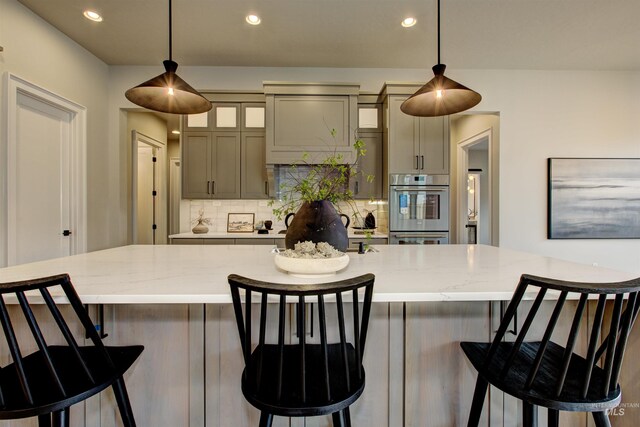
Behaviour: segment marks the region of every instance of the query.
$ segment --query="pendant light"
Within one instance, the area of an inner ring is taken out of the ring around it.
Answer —
[[[444,76],[446,65],[440,63],[440,0],[437,0],[437,42],[438,64],[432,67],[435,76],[415,93],[401,104],[401,111],[409,115],[415,116],[428,117],[442,116],[457,113],[471,108],[479,103],[482,98],[480,94]]]
[[[136,104],[151,110],[176,114],[195,114],[209,111],[212,107],[211,102],[204,97],[176,74],[178,64],[172,60],[172,13],[171,0],[169,0],[169,59],[164,61],[165,72],[137,86],[126,91],[125,95],[127,99]]]

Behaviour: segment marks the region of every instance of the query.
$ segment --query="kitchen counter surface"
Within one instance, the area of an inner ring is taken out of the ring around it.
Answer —
[[[257,245],[133,245],[0,269],[0,283],[68,272],[78,292],[85,303],[97,304],[156,303],[231,303],[226,276],[234,273],[257,279],[281,283],[311,283],[315,281],[293,277],[277,269],[274,264],[274,255],[268,247]],[[633,279],[631,274],[559,260],[538,255],[482,245],[376,245],[378,251],[365,254],[349,253],[350,263],[347,268],[328,278],[316,279],[315,282],[328,282],[367,273],[375,273],[374,301],[386,302],[403,301],[478,301],[505,300],[510,298],[521,274],[526,273],[568,280],[599,282]]]
[[[259,234],[255,231],[251,233],[210,232],[203,234],[197,234],[190,232],[168,235],[169,239],[176,239],[209,238],[215,239],[216,238],[233,238],[237,239],[250,238],[280,238],[284,239],[285,235],[284,233],[280,233],[276,230],[270,230],[269,234]],[[353,229],[348,228],[348,238],[363,238],[366,236],[360,233],[356,233]],[[378,232],[374,232],[371,238],[388,238],[387,234]]]

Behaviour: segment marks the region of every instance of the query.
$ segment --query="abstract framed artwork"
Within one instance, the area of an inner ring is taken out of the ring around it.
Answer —
[[[548,223],[547,238],[552,239],[640,239],[640,159],[604,158],[548,158]]]
[[[254,213],[229,213],[228,215],[227,232],[234,232],[243,233],[241,232],[252,233],[254,230]]]

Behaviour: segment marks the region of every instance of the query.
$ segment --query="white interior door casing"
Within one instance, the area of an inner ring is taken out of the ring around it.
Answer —
[[[2,211],[6,213],[6,222],[0,226],[0,233],[5,243],[0,250],[0,265],[12,265],[86,252],[86,108],[10,74],[7,74],[7,132],[2,151],[4,155],[0,162],[5,168]],[[63,230],[69,230],[69,236],[63,236]]]

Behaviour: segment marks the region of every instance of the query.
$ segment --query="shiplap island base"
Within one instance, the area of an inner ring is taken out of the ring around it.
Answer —
[[[109,345],[143,344],[146,349],[126,379],[139,426],[246,427],[258,426],[259,413],[244,401],[240,389],[240,377],[243,364],[226,276],[234,273],[261,280],[285,283],[302,283],[314,281],[290,276],[276,268],[269,246],[172,245],[168,246],[129,246],[0,269],[0,283],[68,272],[82,300],[89,305],[95,321],[100,324]],[[349,266],[332,277],[317,279],[326,282],[367,273],[376,274],[370,331],[365,357],[367,384],[360,400],[351,409],[353,425],[370,427],[465,426],[476,375],[457,345],[462,340],[489,341],[499,321],[502,301],[509,300],[522,273],[579,281],[601,282],[631,279],[630,274],[494,247],[479,245],[411,246],[389,245],[363,255],[349,252]],[[610,417],[614,426],[635,426],[640,418],[640,385],[637,380],[640,373],[631,355],[622,370],[624,415]],[[115,402],[108,391],[71,410],[73,426],[116,426]],[[484,425],[516,426],[520,418],[517,402],[492,389],[483,413]],[[330,417],[303,420],[275,418],[274,426],[331,426]],[[562,414],[561,426],[589,426],[585,414]],[[637,327],[630,338],[629,351],[640,350],[640,341]],[[289,340],[295,340],[295,322],[291,319]],[[542,327],[531,330],[532,338],[542,334]],[[550,301],[543,308],[551,312],[554,304]],[[99,308],[104,309],[104,321],[100,323]],[[564,319],[564,333],[569,329],[568,319]],[[5,425],[34,425],[14,422]],[[593,316],[591,305],[585,315]],[[3,363],[9,356],[2,354]],[[581,344],[586,348],[586,336]]]

